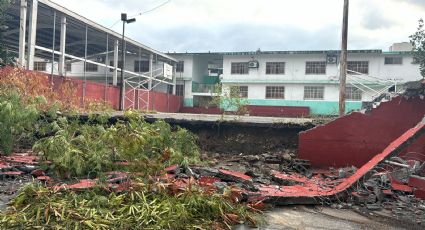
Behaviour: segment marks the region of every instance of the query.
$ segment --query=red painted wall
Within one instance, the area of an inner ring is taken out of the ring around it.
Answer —
[[[379,153],[389,144],[410,128],[414,127],[425,116],[425,101],[418,98],[407,100],[401,97],[396,97],[392,101],[383,103],[377,108],[366,114],[356,112],[335,120],[323,126],[319,126],[310,130],[300,133],[299,138],[299,158],[310,160],[312,166],[320,168],[334,166],[332,167],[354,166],[359,167],[366,163],[375,155]],[[408,147],[407,151],[421,154],[425,154],[425,136]]]
[[[260,106],[248,105],[247,108],[248,114],[252,116],[260,116],[283,117],[300,117],[307,116],[311,113],[309,107],[300,107],[278,106]],[[179,111],[182,113],[208,114],[222,114],[223,112],[220,108],[212,108],[190,107],[184,107]]]
[[[182,113],[186,113],[203,114],[221,114],[224,112],[221,109],[217,108],[209,108],[191,107],[184,107],[178,112]]]
[[[310,108],[308,107],[277,106],[262,106],[250,105],[246,107],[248,107],[248,111],[250,115],[255,116],[262,116],[283,117],[302,117],[309,116],[310,114]]]

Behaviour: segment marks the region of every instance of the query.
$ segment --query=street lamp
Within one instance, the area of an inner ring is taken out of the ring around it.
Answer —
[[[126,13],[122,13],[121,16],[121,20],[123,23],[123,28],[122,39],[121,46],[122,44],[121,50],[122,48],[122,55],[121,62],[122,60],[121,73],[121,77],[120,98],[120,110],[123,111],[125,110],[124,105],[125,94],[124,89],[125,85],[124,80],[124,76],[125,56],[125,48],[124,44],[125,36],[125,25],[128,24],[135,22],[136,20],[135,18],[127,19],[127,15]]]

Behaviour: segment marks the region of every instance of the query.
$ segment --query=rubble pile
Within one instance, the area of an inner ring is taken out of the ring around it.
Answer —
[[[422,99],[424,99],[425,95],[425,80],[420,81],[408,82],[404,84],[404,89],[403,96],[407,99],[420,96],[419,97]]]
[[[363,107],[365,112],[369,112],[374,109],[376,108],[383,102],[391,101],[394,97],[402,96],[406,99],[414,98],[418,97],[421,99],[425,99],[425,80],[420,80],[422,81],[416,81],[404,83],[401,87],[403,89],[401,93],[395,93],[391,92],[383,93],[374,99],[372,102],[364,103]]]
[[[353,205],[364,212],[376,211],[385,213],[398,219],[419,223],[425,223],[425,198],[424,194],[425,184],[425,179],[423,176],[425,172],[425,163],[418,160],[406,160],[400,157],[393,157],[386,161],[374,170],[372,175],[368,180],[359,182],[350,195],[350,205]]]

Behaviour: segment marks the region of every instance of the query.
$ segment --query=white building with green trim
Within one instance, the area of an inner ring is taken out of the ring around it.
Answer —
[[[336,115],[338,111],[339,89],[339,51],[329,50],[320,51],[276,51],[201,53],[170,53],[169,55],[180,61],[177,67],[177,90],[180,95],[184,95],[184,107],[208,107],[216,84],[221,82],[224,89],[233,86],[239,86],[241,97],[245,97],[250,105],[277,106],[295,106],[310,107],[310,115]],[[400,85],[405,82],[421,79],[418,65],[415,61],[411,52],[405,50],[389,49],[393,51],[385,52],[381,50],[349,50],[348,57],[347,99],[346,106],[347,112],[361,108],[364,102],[369,102],[384,92],[400,90]]]

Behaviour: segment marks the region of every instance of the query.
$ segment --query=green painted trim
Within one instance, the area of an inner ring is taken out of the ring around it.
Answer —
[[[338,101],[323,101],[301,100],[290,100],[268,99],[248,99],[249,105],[276,106],[305,106],[310,108],[310,115],[338,115],[339,105]],[[362,101],[347,101],[346,104],[346,113],[350,112],[354,110],[358,110],[362,108]]]
[[[219,83],[220,81],[219,77],[217,76],[211,76],[206,75],[202,76],[202,81],[198,83],[207,84],[212,84],[214,85]]]
[[[336,54],[340,53],[340,50],[301,50],[296,51],[256,51],[234,52],[210,52],[206,53],[202,52],[184,53],[166,53],[171,56],[174,55],[190,55],[188,56],[197,55],[250,55],[275,54],[328,54],[326,53]],[[348,53],[379,53],[377,54],[382,53],[382,50],[378,49],[370,49],[368,50],[348,50]]]
[[[193,107],[193,98],[184,98],[184,99],[183,103],[184,107]]]
[[[415,53],[412,51],[383,51],[382,54],[387,54],[392,55],[390,54],[397,55],[412,55]]]

